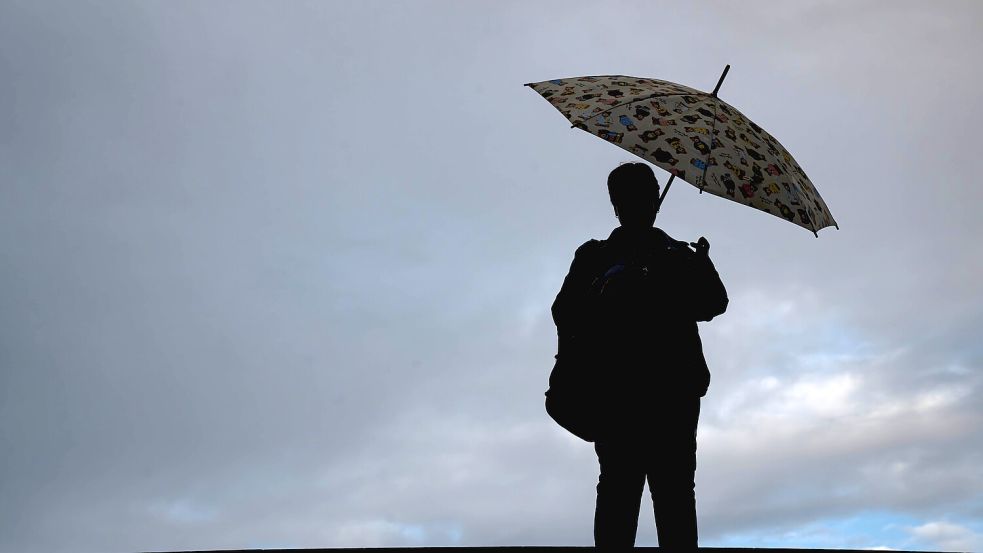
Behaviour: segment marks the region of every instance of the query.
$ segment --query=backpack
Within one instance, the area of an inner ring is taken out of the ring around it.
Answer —
[[[570,351],[555,356],[555,362],[549,378],[549,387],[545,393],[545,407],[549,416],[563,428],[587,442],[595,442],[611,413],[609,403],[604,396],[604,382],[596,368],[604,354],[597,334],[576,337]],[[595,266],[596,275],[588,291],[584,307],[588,312],[587,316],[595,320],[599,328],[609,319],[618,319],[637,315],[639,299],[650,294],[653,279],[647,266],[636,261],[621,258],[609,250],[605,241],[599,241]]]

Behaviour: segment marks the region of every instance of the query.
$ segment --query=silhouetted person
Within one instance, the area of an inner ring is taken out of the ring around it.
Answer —
[[[704,237],[689,245],[675,240],[653,225],[659,205],[659,185],[649,165],[634,162],[616,167],[608,177],[609,194],[620,224],[606,240],[590,240],[577,249],[569,272],[552,307],[559,337],[558,359],[572,357],[590,370],[591,388],[600,420],[595,446],[600,468],[594,524],[595,546],[631,547],[634,543],[644,483],[647,477],[652,495],[660,547],[675,549],[696,548],[698,543],[695,498],[696,434],[701,399],[706,393],[710,378],[696,321],[707,321],[725,311],[728,301],[724,287],[708,255],[709,243]]]

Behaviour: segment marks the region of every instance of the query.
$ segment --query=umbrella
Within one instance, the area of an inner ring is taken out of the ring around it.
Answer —
[[[818,191],[792,156],[774,137],[716,95],[729,69],[728,64],[711,94],[665,80],[617,75],[564,78],[526,84],[548,101],[576,127],[616,145],[671,173],[661,199],[677,177],[707,192],[778,216],[815,233],[820,229],[837,225]]]

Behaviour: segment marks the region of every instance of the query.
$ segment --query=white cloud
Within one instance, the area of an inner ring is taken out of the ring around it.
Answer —
[[[911,535],[920,542],[942,551],[978,551],[983,549],[983,535],[976,532],[964,526],[944,521],[931,521],[915,527],[907,528]]]

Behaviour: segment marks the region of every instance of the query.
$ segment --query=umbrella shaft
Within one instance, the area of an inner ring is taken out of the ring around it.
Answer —
[[[658,209],[660,210],[665,197],[675,177],[675,174],[672,174],[666,184],[664,189],[661,194],[659,200]]]

